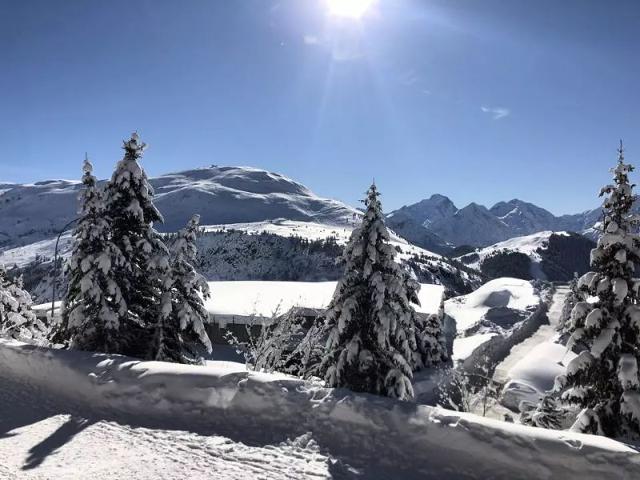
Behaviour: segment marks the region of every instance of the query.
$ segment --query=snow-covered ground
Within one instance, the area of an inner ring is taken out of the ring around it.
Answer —
[[[567,232],[542,231],[530,235],[515,237],[475,251],[475,252],[461,256],[459,259],[469,267],[479,270],[484,260],[489,256],[497,252],[503,251],[516,252],[526,255],[531,259],[531,264],[532,274],[534,278],[546,278],[541,267],[542,258],[538,250],[547,248],[550,235],[568,235]]]
[[[7,478],[84,478],[195,478],[373,478],[506,479],[571,478],[630,479],[640,476],[640,458],[634,448],[607,438],[520,426],[456,412],[340,390],[334,390],[289,377],[248,372],[226,364],[201,367],[138,361],[125,357],[31,347],[16,341],[0,340],[0,475]]]
[[[9,268],[14,266],[23,267],[33,262],[39,257],[47,261],[53,260],[55,252],[55,246],[57,238],[55,237],[48,239],[39,241],[31,244],[10,249],[0,252],[0,263]],[[70,231],[61,235],[58,247],[58,253],[61,258],[67,258],[71,253],[73,242],[73,238]]]
[[[548,312],[549,324],[541,326],[533,335],[523,342],[513,347],[508,357],[497,366],[494,375],[494,381],[504,385],[502,394],[501,403],[513,410],[517,410],[521,400],[526,400],[535,403],[541,399],[545,392],[552,388],[556,377],[564,372],[567,365],[576,355],[561,344],[556,342],[558,337],[557,328],[565,298],[568,292],[568,287],[558,287],[553,297],[551,307]]]
[[[267,281],[221,281],[219,282],[208,282],[211,292],[211,297],[205,302],[206,310],[219,321],[223,321],[233,319],[238,323],[244,319],[259,320],[266,319],[289,312],[292,308],[302,308],[314,310],[325,310],[331,300],[338,282],[289,282]],[[422,313],[433,314],[437,313],[443,299],[444,287],[440,285],[422,284],[419,293],[420,305],[415,306],[416,310]]]
[[[335,238],[338,244],[345,244],[349,239],[356,224],[344,225],[330,225],[312,222],[295,221],[284,219],[271,220],[271,221],[202,226],[205,231],[237,230],[252,234],[258,234],[264,232],[286,237],[295,236],[309,240],[321,240],[331,237]],[[392,233],[391,238],[391,244],[401,250],[398,254],[398,259],[407,259],[414,255],[428,255],[440,260],[442,256],[411,244],[404,239]]]
[[[535,292],[531,283],[527,281],[513,278],[500,278],[488,282],[470,294],[450,299],[445,302],[445,313],[455,319],[458,333],[454,341],[453,354],[454,360],[463,360],[469,357],[478,347],[503,331],[507,331],[516,323],[522,320],[536,308],[540,302],[540,298]]]

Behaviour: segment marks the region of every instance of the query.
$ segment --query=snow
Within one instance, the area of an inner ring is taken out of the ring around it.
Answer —
[[[130,358],[73,351],[57,351],[0,339],[0,444],[0,475],[4,478],[76,478],[81,471],[84,478],[99,480],[110,478],[240,478],[404,478],[585,478],[585,474],[601,479],[638,478],[640,466],[635,448],[606,438],[569,432],[527,427],[457,412],[343,390],[335,390],[286,376],[249,372],[214,363],[207,366],[190,366],[138,361]]]
[[[280,218],[331,224],[346,224],[359,215],[357,210],[339,201],[318,196],[303,185],[279,174],[251,167],[213,166],[173,173],[151,178],[150,182],[156,193],[155,198],[157,206],[165,218],[165,225],[155,225],[165,231],[176,231],[183,226],[194,213],[201,213],[203,224],[216,224],[240,222],[254,222]],[[3,200],[0,204],[0,245],[13,247],[38,241],[55,236],[65,224],[77,216],[79,181],[53,180],[28,184],[1,184]]]
[[[489,340],[497,334],[495,333],[488,333],[486,334],[482,334],[472,335],[467,337],[457,338],[454,340],[453,349],[452,360],[457,361],[462,361],[469,357],[475,349]]]
[[[216,320],[224,323],[232,320],[236,323],[242,323],[248,321],[260,321],[273,317],[274,313],[283,314],[294,308],[302,308],[320,311],[326,309],[334,293],[337,282],[292,282],[270,281],[216,281],[208,282],[211,292],[211,297],[205,301],[205,307]],[[420,306],[415,306],[416,311],[427,314],[433,314],[438,312],[444,293],[444,287],[440,285],[422,284],[419,294]]]
[[[536,306],[540,300],[529,281],[512,278],[500,278],[488,282],[470,294],[445,301],[445,312],[456,320],[458,332],[463,332],[478,323],[491,308],[506,308],[523,311]]]
[[[489,256],[497,252],[505,250],[525,254],[532,260],[532,273],[537,274],[533,276],[544,278],[539,275],[543,274],[540,264],[542,258],[538,251],[540,249],[546,249],[551,235],[562,235],[569,236],[567,232],[561,231],[557,232],[553,231],[542,231],[529,235],[516,237],[497,243],[460,257],[458,258],[469,267],[479,270],[484,260]],[[471,257],[474,261],[468,261]]]
[[[558,342],[557,327],[559,322],[563,304],[568,291],[567,287],[560,287],[554,295],[551,306],[548,312],[549,324],[543,325],[528,339],[511,349],[510,355],[497,366],[494,375],[495,380],[504,385],[500,403],[516,411],[522,399],[536,404],[543,397],[544,393],[553,387],[556,376],[564,374],[566,365],[573,361],[576,355]]]
[[[55,252],[55,246],[57,238],[54,237],[49,239],[39,241],[23,246],[10,249],[0,252],[0,263],[11,269],[15,264],[19,267],[24,267],[36,260],[37,256],[49,260],[53,260]],[[73,242],[73,238],[70,232],[65,232],[60,238],[58,249],[58,253],[61,258],[66,258],[70,255]]]
[[[268,233],[286,237],[294,236],[313,241],[326,239],[333,236],[338,244],[343,245],[347,243],[356,225],[334,225],[312,222],[298,221],[281,218],[275,220],[258,222],[209,225],[203,225],[204,231],[238,230],[250,234]],[[396,258],[403,261],[414,255],[427,255],[441,260],[442,256],[414,245],[390,231],[392,245],[401,249]]]

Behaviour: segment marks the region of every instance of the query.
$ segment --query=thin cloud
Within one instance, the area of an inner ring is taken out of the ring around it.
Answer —
[[[481,111],[485,113],[490,114],[494,120],[499,120],[503,118],[507,117],[512,113],[508,108],[500,107],[493,107],[481,106]]]
[[[304,35],[303,40],[306,45],[320,45],[321,43],[320,39],[317,36],[313,35],[308,34]]]
[[[420,78],[418,74],[415,70],[411,69],[406,71],[400,76],[400,82],[405,85],[408,86],[412,86],[417,84],[420,82]]]

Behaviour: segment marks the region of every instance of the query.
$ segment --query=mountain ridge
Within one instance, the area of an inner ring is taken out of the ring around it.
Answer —
[[[406,236],[420,247],[422,238],[438,238],[443,247],[469,245],[475,247],[484,247],[512,238],[544,231],[570,231],[580,233],[592,239],[598,234],[593,229],[601,215],[601,207],[575,214],[555,215],[547,210],[532,203],[515,198],[508,201],[499,201],[489,208],[474,201],[459,209],[449,198],[441,194],[434,194],[429,197],[391,212],[387,217],[388,225],[400,235]],[[447,204],[447,210],[434,221],[428,222],[423,221],[435,210],[442,214],[443,210],[437,210],[437,205]],[[435,249],[431,241],[430,248],[441,253],[448,253],[440,249]],[[640,209],[636,204],[635,209]]]

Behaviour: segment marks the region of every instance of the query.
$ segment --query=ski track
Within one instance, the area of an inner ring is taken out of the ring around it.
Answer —
[[[66,405],[62,408],[37,390],[0,377],[0,479],[51,479],[62,480],[82,478],[96,480],[131,478],[136,480],[189,478],[194,479],[319,479],[330,478],[330,458],[320,453],[309,434],[278,445],[249,446],[222,436],[205,436],[185,431],[142,428],[72,413],[73,409]]]
[[[509,380],[508,375],[511,369],[535,347],[544,342],[551,340],[557,333],[557,327],[563,306],[564,300],[569,291],[568,287],[564,286],[558,286],[553,296],[551,305],[547,314],[549,320],[549,324],[542,325],[534,334],[523,342],[514,346],[507,357],[496,367],[493,379],[500,384],[504,384]]]

